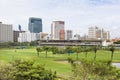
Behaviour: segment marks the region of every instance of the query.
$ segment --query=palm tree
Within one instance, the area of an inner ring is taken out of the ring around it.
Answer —
[[[50,49],[50,51],[54,54],[56,54],[58,51],[58,47],[54,46],[53,45]]]
[[[46,59],[47,57],[47,53],[49,49],[49,47],[47,46],[43,46],[43,50],[47,51],[46,52]]]
[[[39,57],[39,52],[42,52],[42,48],[38,47],[36,48],[37,54]]]
[[[82,52],[81,51],[80,47],[76,46],[74,48],[73,46],[73,51],[76,52],[76,60],[78,60],[79,59],[78,54],[78,53]]]
[[[115,49],[116,48],[112,45],[110,46],[111,56],[111,62],[113,60],[113,56]]]
[[[68,54],[70,57],[70,53],[74,52],[72,51],[72,47],[71,46],[67,46],[65,50]]]
[[[94,49],[95,57],[94,55],[94,60],[96,60],[96,55],[98,48],[97,50],[97,46],[94,46],[93,51]]]
[[[89,52],[89,47],[85,47],[84,49],[83,47],[85,54],[85,58],[87,58],[88,50]]]

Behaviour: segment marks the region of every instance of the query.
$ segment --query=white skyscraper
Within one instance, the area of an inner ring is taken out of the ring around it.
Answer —
[[[7,42],[13,42],[13,26],[10,24],[2,24],[2,22],[0,22],[0,43]]]
[[[53,21],[51,25],[51,36],[53,40],[59,40],[60,38],[60,31],[63,30],[64,30],[65,23],[63,22],[65,21]]]

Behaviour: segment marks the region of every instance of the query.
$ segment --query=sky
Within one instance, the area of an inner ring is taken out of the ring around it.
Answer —
[[[103,28],[107,31],[110,31],[111,37],[111,38],[120,37],[120,0],[0,0],[0,21],[6,24],[11,24],[13,25],[13,29],[15,30],[19,29],[18,28],[19,23],[22,27],[22,30],[24,30],[28,31],[28,25],[29,17],[33,17],[42,18],[43,22],[43,32],[47,32],[50,33],[51,31],[51,25],[52,21],[61,20],[61,21],[65,21],[65,29],[71,29],[76,34],[85,35],[83,34],[88,34],[88,27],[92,26],[96,26],[95,25],[101,28]]]

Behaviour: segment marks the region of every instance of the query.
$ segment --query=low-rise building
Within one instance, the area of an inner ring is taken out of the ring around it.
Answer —
[[[18,38],[18,42],[28,42],[35,41],[40,39],[40,33],[33,33],[27,32],[25,33],[20,33]]]

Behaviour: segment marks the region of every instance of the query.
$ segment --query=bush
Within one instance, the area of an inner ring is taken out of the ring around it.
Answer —
[[[9,64],[11,66],[6,66],[6,64],[3,68],[1,65],[0,70],[0,80],[53,80],[57,79],[56,72],[52,72],[51,70],[47,70],[43,67],[45,66],[39,65],[34,65],[34,61],[26,61],[20,60],[16,60],[14,61]]]
[[[57,53],[60,54],[65,54],[65,50],[61,48],[60,50],[59,48]]]
[[[112,66],[110,61],[103,61],[105,62],[101,61],[93,61],[83,60],[79,62],[78,61],[73,63],[72,65],[73,69],[72,72],[73,70],[73,75],[71,79],[74,80],[120,80],[120,75],[119,77],[120,73],[120,69],[116,69],[118,68]]]

